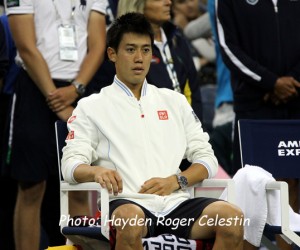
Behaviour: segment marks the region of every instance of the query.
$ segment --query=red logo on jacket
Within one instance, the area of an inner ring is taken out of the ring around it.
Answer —
[[[165,110],[161,111],[157,111],[158,113],[159,120],[168,120],[168,112]]]
[[[68,119],[68,123],[72,123],[76,118],[76,116],[72,116]]]
[[[66,140],[70,140],[74,139],[74,131],[70,131],[67,136]]]
[[[155,64],[159,64],[160,63],[160,59],[157,57],[153,55],[151,61],[151,65],[152,63]]]

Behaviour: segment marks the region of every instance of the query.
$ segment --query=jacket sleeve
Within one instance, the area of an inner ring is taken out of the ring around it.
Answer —
[[[236,17],[233,6],[231,6],[233,0],[217,0],[217,8],[216,12],[217,20],[217,29],[219,41],[223,58],[225,63],[233,74],[250,83],[258,86],[265,89],[273,89],[278,76],[261,65],[250,56],[252,55],[247,55],[243,50],[240,45],[238,37],[239,31],[237,28]]]
[[[0,23],[0,79],[2,79],[6,73],[8,68],[8,51],[5,37],[5,32],[1,20]]]
[[[77,183],[73,176],[74,170],[81,164],[85,164],[90,165],[97,160],[97,154],[95,150],[99,142],[97,134],[97,130],[94,124],[89,117],[85,115],[79,101],[78,106],[74,110],[72,115],[69,119],[67,124],[69,133],[66,139],[66,145],[63,149],[63,155],[61,163],[62,167],[62,174],[64,179],[70,183]]]
[[[206,13],[198,17],[197,19],[190,21],[184,29],[184,35],[190,40],[192,40],[200,38],[209,38],[211,35],[211,25],[208,12],[206,12]]]
[[[217,174],[218,168],[218,162],[211,145],[209,142],[209,135],[203,131],[201,123],[199,119],[191,107],[188,103],[184,97],[182,100],[181,110],[183,118],[185,131],[186,135],[187,147],[185,155],[188,160],[193,163],[199,163],[203,165],[207,170],[209,174],[208,178],[213,178]]]

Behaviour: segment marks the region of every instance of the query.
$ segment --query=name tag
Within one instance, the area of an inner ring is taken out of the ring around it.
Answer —
[[[77,36],[76,38],[76,29],[75,25],[60,25],[58,29],[59,38],[60,58],[61,60],[66,61],[77,61],[78,59]]]

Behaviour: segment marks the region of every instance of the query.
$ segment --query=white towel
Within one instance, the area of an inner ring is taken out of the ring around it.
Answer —
[[[235,182],[236,190],[236,205],[241,208],[245,216],[244,239],[253,245],[258,247],[260,244],[265,224],[276,225],[281,226],[280,193],[278,190],[271,191],[267,197],[265,188],[266,184],[271,181],[275,181],[271,174],[262,168],[255,166],[245,165],[245,167],[241,169],[235,174],[233,178]],[[300,215],[293,212],[293,211],[290,207],[290,228],[295,231],[300,231]],[[225,189],[220,198],[221,199],[227,200],[227,192]]]

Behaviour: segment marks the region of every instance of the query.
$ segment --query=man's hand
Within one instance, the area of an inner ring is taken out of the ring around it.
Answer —
[[[52,92],[47,96],[47,101],[48,105],[53,112],[59,112],[63,110],[68,106],[72,104],[78,97],[78,95],[74,86],[72,85],[69,86],[58,88]]]
[[[187,19],[181,11],[178,11],[175,7],[173,10],[174,16],[173,20],[176,25],[182,30],[185,28],[188,23],[188,20]]]
[[[96,182],[100,184],[102,188],[107,188],[108,192],[110,193],[114,192],[112,193],[116,196],[123,191],[123,186],[122,179],[118,172],[117,171],[101,167],[97,167],[94,177],[95,181]]]
[[[172,176],[165,178],[152,178],[148,180],[142,185],[140,190],[139,193],[148,194],[154,194],[162,196],[168,195],[179,189],[179,186],[176,175],[172,175]]]
[[[278,98],[273,92],[267,92],[269,93],[265,94],[264,99],[265,102],[271,101],[275,106],[277,106],[283,103],[283,101]]]
[[[264,100],[265,102],[270,101],[275,105],[279,105],[283,103],[287,103],[289,100],[293,99],[298,96],[298,92],[296,88],[300,88],[300,83],[292,77],[284,76],[286,77],[281,77],[277,79],[274,90],[268,93],[264,96]]]
[[[300,83],[295,79],[293,77],[286,76],[278,78],[275,84],[274,92],[275,96],[283,102],[286,102],[291,99],[292,99],[299,95],[298,94],[296,87],[300,88]]]
[[[66,122],[72,114],[72,113],[74,109],[74,107],[70,106],[69,106],[64,109],[58,112],[56,112],[56,115],[62,120]]]

